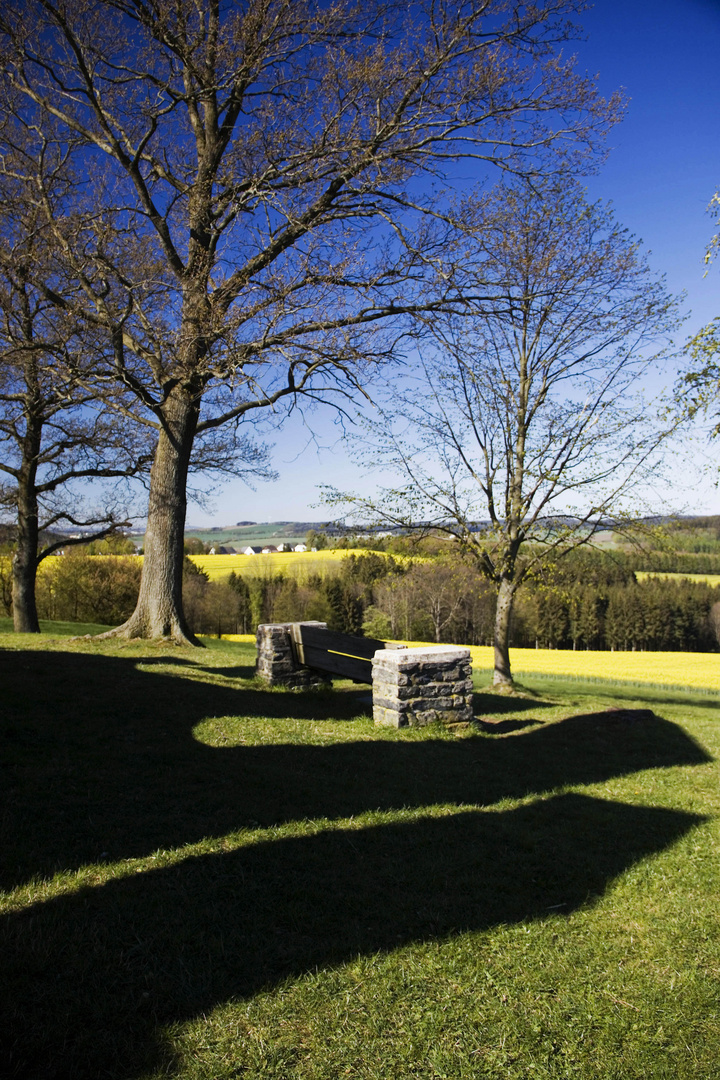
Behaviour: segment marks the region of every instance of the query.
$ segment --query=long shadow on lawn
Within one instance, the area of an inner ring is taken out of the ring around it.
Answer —
[[[329,829],[298,837],[252,843],[235,851],[189,857],[175,866],[125,876],[5,916],[0,922],[0,1004],[0,1074],[29,1080],[131,1079],[173,1064],[160,1029],[321,966],[412,942],[573,909],[603,892],[610,880],[638,859],[663,849],[703,819],[691,814],[612,803],[579,795],[561,795],[502,812],[474,810],[366,828]],[[680,730],[649,713],[633,722],[609,715],[577,717],[505,740],[370,741],[319,746],[277,745],[213,748],[193,740],[192,727],[207,715],[334,715],[343,698],[282,695],[220,687],[136,668],[134,659],[29,652],[0,654],[11,787],[4,814],[7,884],[83,863],[141,855],[256,823],[346,817],[377,808],[420,807],[443,803],[490,805],[505,796],[534,795],[565,784],[597,781],[643,768],[706,762],[709,757]]]
[[[370,740],[323,745],[268,744],[259,746],[211,747],[194,739],[191,731],[202,718],[226,715],[335,717],[354,707],[343,694],[295,695],[225,687],[136,667],[136,660],[55,652],[0,652],[0,683],[3,687],[4,753],[0,889],[89,863],[142,856],[250,826],[267,826],[294,820],[349,817],[370,810],[449,804],[490,806],[502,798],[544,793],[569,784],[598,782],[645,768],[706,762],[708,755],[677,727],[649,713],[632,723],[613,713],[574,717],[506,740]]]
[[[703,819],[692,814],[619,804],[569,793],[503,812],[477,811],[371,828],[339,830],[251,845],[233,852],[189,858],[179,865],[120,879],[0,919],[0,944],[4,966],[0,1058],[6,1076],[32,1080],[125,1080],[158,1071],[177,1076],[162,1028],[207,1013],[218,1004],[247,997],[286,978],[400,945],[546,916],[551,910],[567,913],[602,893],[611,879],[641,857],[662,850]]]

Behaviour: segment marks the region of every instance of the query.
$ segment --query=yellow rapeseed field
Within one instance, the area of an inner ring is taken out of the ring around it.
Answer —
[[[274,574],[284,570],[291,571],[294,576],[302,579],[314,574],[324,575],[332,565],[351,554],[360,555],[368,553],[363,549],[326,549],[313,552],[282,552],[263,555],[190,555],[191,560],[213,581],[226,579],[232,571],[244,577],[252,576],[261,577],[267,574]]]
[[[663,652],[619,652],[574,650],[543,650],[516,648],[509,652],[514,675],[553,675],[686,688],[720,691],[720,655],[715,653]],[[477,669],[490,669],[493,664],[493,651],[491,647],[471,647],[473,666]]]
[[[638,580],[642,581],[650,578],[654,578],[674,580],[687,580],[695,582],[706,583],[711,586],[715,587],[720,585],[720,574],[702,573],[660,572],[636,571],[635,573]]]
[[[660,652],[624,652],[556,650],[512,648],[510,654],[513,673],[519,680],[524,675],[556,676],[624,683],[637,683],[656,686],[720,692],[720,653]],[[493,649],[489,646],[470,646],[474,671],[490,671],[493,666]],[[255,635],[222,635],[229,640],[255,642]],[[435,644],[428,642],[405,642],[409,647]]]
[[[314,574],[324,575],[332,565],[351,554],[360,555],[369,553],[364,549],[326,549],[315,552],[285,552],[262,555],[190,555],[189,558],[214,581],[226,579],[232,571],[244,577],[252,576],[259,577],[285,570],[291,571],[299,580]],[[53,567],[54,559],[46,559],[40,564],[39,571],[44,572]],[[99,555],[91,557],[101,559],[128,558],[128,556]],[[10,564],[9,556],[0,556],[0,561],[8,571]],[[403,556],[393,556],[402,560]],[[141,563],[143,557],[139,556]]]

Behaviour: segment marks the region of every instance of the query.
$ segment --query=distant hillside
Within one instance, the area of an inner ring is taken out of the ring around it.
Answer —
[[[240,550],[248,546],[263,546],[268,545],[277,546],[281,543],[294,545],[304,542],[307,534],[310,530],[331,532],[330,528],[323,522],[288,521],[263,523],[250,522],[220,527],[188,527],[185,532],[186,538],[194,537],[208,545],[228,547]],[[144,546],[144,534],[133,534],[133,540],[139,546]]]
[[[246,547],[284,544],[293,546],[304,541],[310,530],[339,535],[340,531],[336,526],[320,521],[295,521],[253,522],[248,521],[220,527],[188,527],[185,536],[197,538],[206,544],[232,548],[239,551]],[[720,555],[720,518],[716,516],[703,517],[655,518],[652,523],[665,527],[670,541],[670,547],[681,553],[704,553]],[[604,548],[623,548],[625,544],[622,537],[616,535],[609,529],[596,535],[595,544]],[[133,541],[140,546],[144,545],[144,534],[133,534]],[[670,569],[664,562],[662,566],[649,565],[643,569]],[[478,528],[482,529],[488,523],[478,522]],[[396,533],[402,530],[389,529],[388,533]],[[358,532],[365,531],[359,527]]]
[[[304,541],[309,530],[321,531],[325,526],[322,522],[289,522],[253,523],[221,527],[186,529],[186,535],[196,537],[206,543],[237,548],[270,544],[276,547],[279,543],[298,544]]]

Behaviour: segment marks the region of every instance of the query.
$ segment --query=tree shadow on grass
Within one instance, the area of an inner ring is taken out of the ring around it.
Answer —
[[[133,1078],[174,1065],[162,1040],[162,1026],[195,1017],[230,999],[247,997],[286,978],[374,951],[577,908],[636,860],[671,844],[702,818],[674,811],[636,807],[565,794],[502,812],[465,809],[406,822],[313,831],[299,837],[256,842],[228,852],[189,856],[175,866],[126,875],[4,916],[0,921],[1,997],[0,1072],[27,1080]],[[136,657],[20,651],[0,653],[5,747],[4,884],[8,887],[62,869],[144,855],[252,826],[320,818],[339,819],[379,809],[488,806],[505,797],[535,796],[568,784],[595,782],[644,768],[706,763],[708,755],[675,726],[651,714],[594,714],[545,725],[509,739],[419,739],[413,735],[320,745],[271,744],[224,747],[204,745],[192,733],[199,721],[216,715],[332,719],[354,716],[353,694],[292,695],[202,682],[202,666],[182,661],[171,675]]]
[[[533,694],[522,694],[518,693],[506,695],[480,690],[473,693],[473,706],[475,715],[487,713],[495,716],[504,715],[510,713],[517,715],[529,712],[535,712],[552,707],[551,703],[543,701]]]
[[[535,728],[510,739],[457,739],[392,736],[317,745],[287,742],[239,746],[209,746],[197,740],[192,731],[207,717],[239,716],[325,720],[354,715],[352,695],[330,693],[297,695],[218,685],[188,676],[137,668],[137,659],[61,652],[0,652],[0,685],[4,685],[3,740],[0,887],[11,888],[31,879],[101,861],[143,856],[247,828],[315,818],[348,818],[364,812],[447,804],[489,806],[499,800],[540,794],[571,784],[600,782],[644,768],[705,763],[709,756],[679,728],[648,712],[631,724],[612,713],[573,718]]]
[[[15,1080],[130,1080],[156,1070],[176,1076],[171,1047],[163,1039],[163,1028],[206,1014],[220,1003],[247,998],[284,980],[382,950],[546,916],[550,911],[568,913],[602,894],[610,881],[637,860],[663,850],[704,819],[688,813],[615,803],[568,793],[504,811],[470,811],[372,827],[318,831],[313,834],[251,844],[231,852],[190,857],[176,865],[128,876],[7,915],[0,922],[0,940],[5,974],[0,991],[0,1066]]]
[[[543,723],[543,721],[537,718],[530,718],[523,720],[511,718],[504,719],[476,718],[475,722],[478,728],[488,734],[495,735],[505,734],[526,729],[533,726]]]

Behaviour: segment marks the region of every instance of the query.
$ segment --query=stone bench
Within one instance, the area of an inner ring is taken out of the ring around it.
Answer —
[[[283,685],[298,689],[330,683],[333,676],[371,682],[374,723],[396,727],[421,726],[438,721],[448,725],[470,722],[473,717],[470,649],[463,647],[444,645],[407,648],[389,643],[328,633],[329,651],[303,649],[303,636],[313,642],[324,636],[314,632],[325,630],[325,623],[263,624],[257,630],[257,674],[270,685]],[[300,661],[307,655],[313,656],[313,668]],[[311,632],[303,635],[303,627]]]

